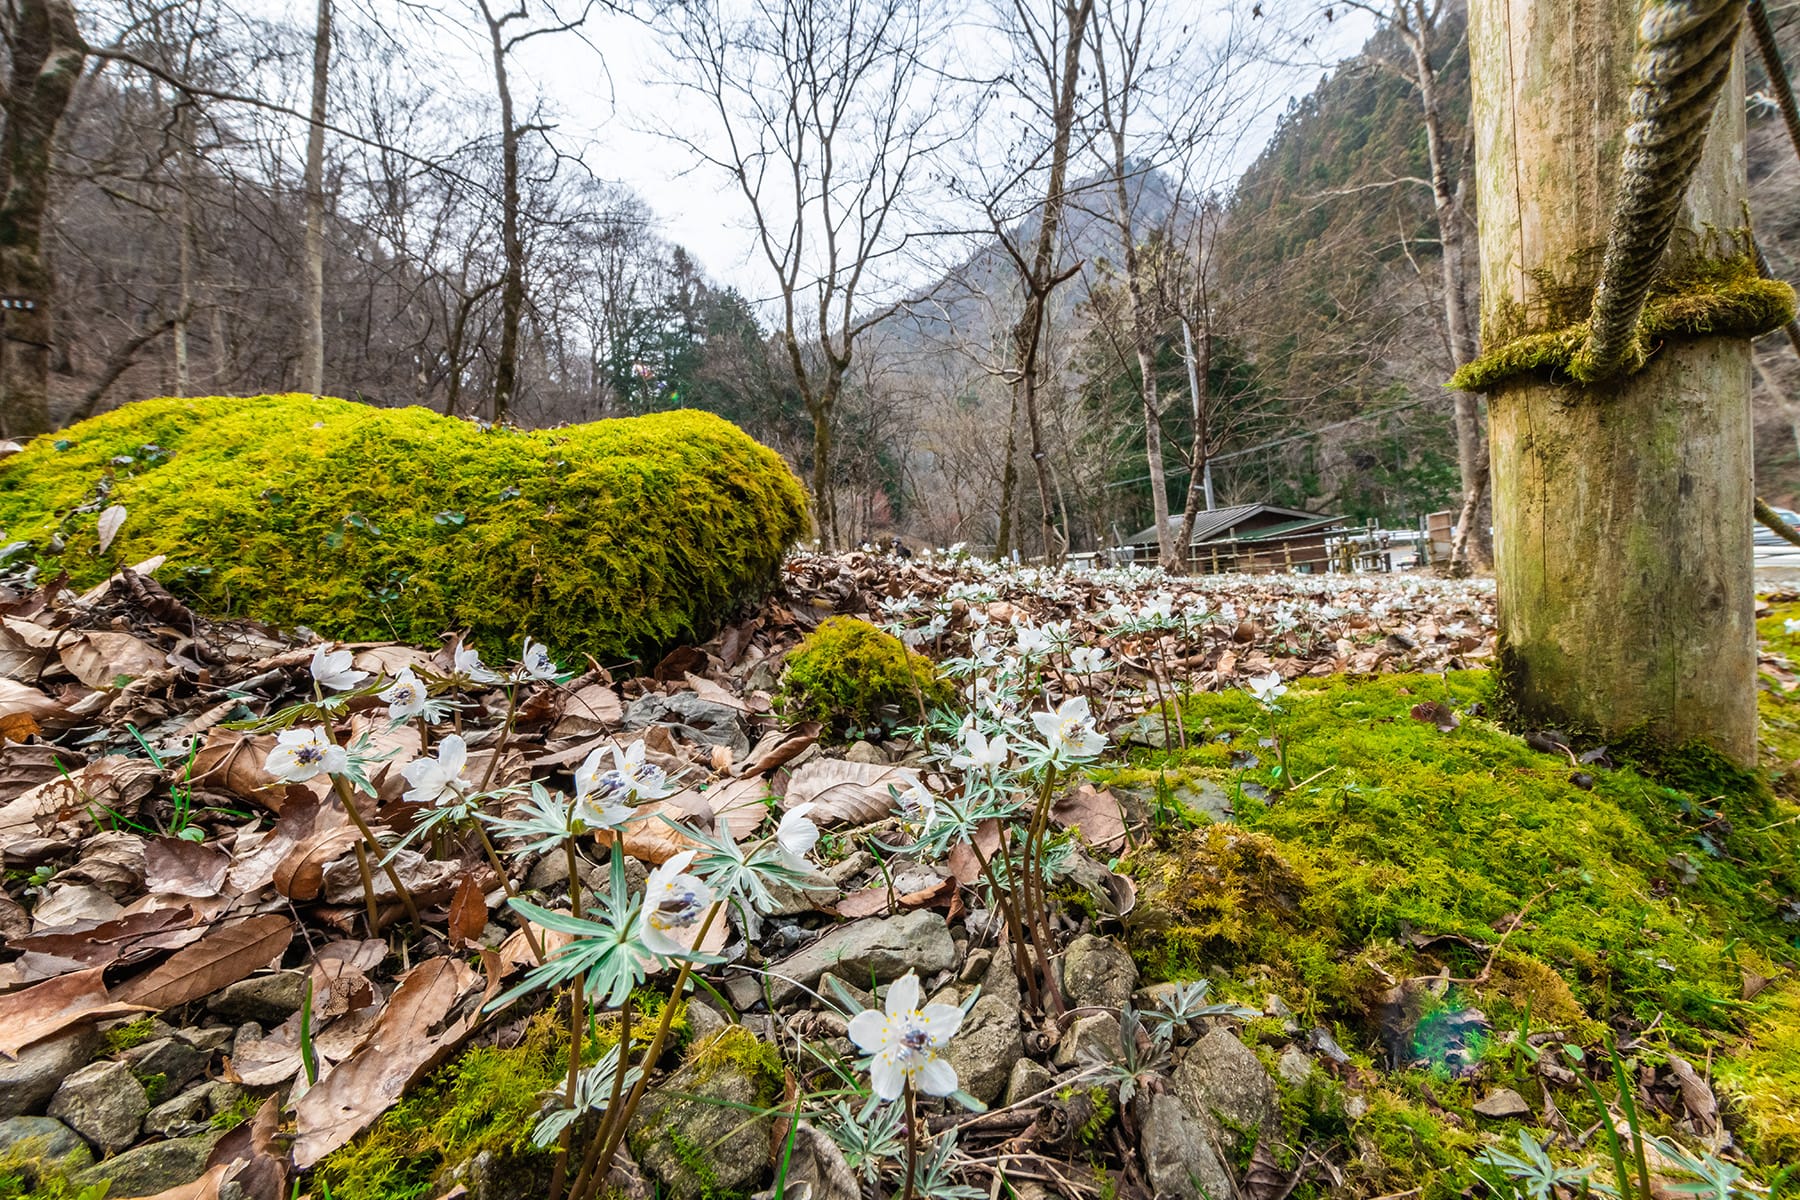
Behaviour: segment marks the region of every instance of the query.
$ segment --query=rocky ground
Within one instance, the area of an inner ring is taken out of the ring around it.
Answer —
[[[905,1139],[898,1107],[873,1104],[849,1019],[884,1005],[902,976],[915,975],[927,1001],[964,1010],[943,1051],[964,1096],[919,1105],[922,1191],[940,1196],[1057,1196],[1283,1197],[1340,1183],[1331,1153],[1277,1144],[1284,1095],[1362,1071],[1329,1026],[1277,991],[1224,1003],[1201,983],[1146,983],[1122,933],[1139,888],[1119,857],[1151,838],[1164,797],[1064,771],[1051,808],[1059,849],[1048,913],[1054,986],[1019,964],[983,867],[999,843],[989,824],[938,855],[916,852],[925,829],[907,797],[969,795],[945,747],[897,711],[878,734],[778,714],[784,656],[827,616],[863,615],[954,671],[959,705],[983,706],[981,661],[1050,631],[1017,714],[1082,697],[1108,748],[1094,766],[1207,739],[1167,698],[1341,674],[1376,675],[1480,666],[1492,653],[1491,586],[1408,577],[1167,579],[1156,573],[1003,571],[965,560],[796,554],[775,593],[705,646],[680,648],[655,664],[573,663],[545,678],[473,679],[446,646],[353,645],[346,671],[363,673],[327,723],[370,764],[353,814],[325,774],[297,781],[270,768],[288,715],[326,699],[306,636],[199,617],[154,583],[152,563],[83,595],[17,578],[0,598],[0,935],[0,1195],[221,1197],[541,1195],[552,1152],[530,1148],[531,1118],[475,1139],[423,1134],[478,1087],[474,1062],[558,1044],[560,994],[548,987],[496,1006],[574,934],[522,917],[508,896],[566,913],[572,864],[589,915],[710,835],[753,859],[797,808],[819,829],[818,842],[771,876],[769,902],[725,910],[634,1118],[608,1185],[628,1195],[691,1197],[763,1193],[840,1200],[899,1193]],[[593,754],[623,747],[670,785],[615,834],[601,827],[539,852],[497,825],[494,854],[452,820],[411,837],[383,868],[362,850],[361,817],[389,851],[431,813],[409,767],[455,736],[463,738],[478,804],[517,818],[534,785],[577,792]],[[457,709],[395,723],[377,690],[409,672]],[[547,1049],[522,1111],[555,1112],[566,1051]],[[675,975],[665,966],[637,986],[636,1050]],[[592,1013],[584,1062],[621,1040],[616,1002]],[[1474,1111],[1501,1119],[1532,1111],[1514,1090],[1492,1088]],[[497,1091],[473,1101],[489,1116],[520,1100]],[[383,1176],[368,1160],[412,1156],[412,1169]],[[607,845],[618,836],[623,876],[612,875]]]

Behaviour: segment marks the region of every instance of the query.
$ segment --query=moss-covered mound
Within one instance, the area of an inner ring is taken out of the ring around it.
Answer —
[[[923,710],[949,703],[951,690],[930,659],[908,649],[896,637],[858,618],[838,615],[823,622],[788,655],[778,695],[783,713],[795,719],[821,721],[834,736],[890,731],[910,718],[922,719]]]
[[[157,578],[206,611],[309,626],[327,636],[432,643],[446,630],[466,629],[493,655],[531,633],[561,653],[617,660],[708,635],[747,594],[767,584],[805,522],[802,488],[778,456],[718,417],[684,410],[545,431],[488,430],[418,408],[378,409],[338,399],[287,395],[246,398],[159,399],[139,402],[43,439],[0,466],[0,524],[9,539],[28,539],[39,562],[83,586],[155,553],[169,556]],[[97,553],[99,513],[114,503],[129,513],[107,553]]]
[[[1678,787],[1629,767],[1572,763],[1565,754],[1539,752],[1480,714],[1492,684],[1484,673],[1296,682],[1274,721],[1243,691],[1191,697],[1184,712],[1193,750],[1151,753],[1103,781],[1128,788],[1223,786],[1236,811],[1233,821],[1169,827],[1126,861],[1140,894],[1129,923],[1134,952],[1149,977],[1212,979],[1215,992],[1259,1008],[1272,992],[1296,1011],[1305,1028],[1323,1023],[1362,1064],[1384,1067],[1353,1132],[1331,1087],[1302,1088],[1285,1096],[1294,1144],[1345,1135],[1357,1146],[1350,1194],[1379,1195],[1420,1187],[1425,1200],[1456,1195],[1471,1184],[1468,1129],[1496,1129],[1470,1109],[1498,1081],[1536,1101],[1544,1085],[1513,1045],[1522,1031],[1560,1030],[1563,1037],[1595,1046],[1607,1027],[1634,1034],[1645,1060],[1710,1063],[1734,1129],[1766,1168],[1789,1160],[1800,1142],[1800,1061],[1792,1049],[1800,1024],[1800,811],[1793,782],[1690,772]],[[1765,726],[1800,729],[1800,700],[1765,692]],[[1410,711],[1433,700],[1461,713],[1461,726],[1446,732]],[[1259,1021],[1246,1032],[1278,1049],[1287,1040],[1277,1021]],[[1272,737],[1279,737],[1294,787],[1279,790]],[[1568,1109],[1586,1101],[1557,1094],[1576,1128],[1598,1118]]]

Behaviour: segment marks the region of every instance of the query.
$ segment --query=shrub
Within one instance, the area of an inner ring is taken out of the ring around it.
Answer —
[[[329,637],[434,642],[446,630],[465,629],[493,657],[532,633],[561,653],[619,660],[710,635],[748,594],[768,584],[805,520],[801,487],[779,457],[722,419],[690,410],[540,431],[489,430],[419,408],[377,409],[343,400],[292,394],[249,398],[158,399],[137,403],[43,438],[0,466],[0,523],[12,539],[26,539],[45,570],[66,570],[78,587],[154,554],[168,556],[157,578],[203,610],[313,628]],[[98,552],[97,515],[115,502],[129,512],[108,553]]]
[[[897,638],[862,620],[841,615],[827,619],[788,655],[779,695],[784,713],[796,719],[821,721],[834,735],[888,728],[917,715],[921,700],[927,707],[949,703],[950,689],[929,659],[906,648]]]

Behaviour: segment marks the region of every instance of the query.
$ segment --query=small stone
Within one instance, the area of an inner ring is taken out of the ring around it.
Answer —
[[[868,764],[885,764],[888,760],[886,753],[877,744],[866,741],[857,741],[848,747],[844,756],[847,761]]]
[[[306,972],[296,970],[251,977],[230,985],[208,998],[206,1003],[209,1011],[228,1020],[239,1022],[254,1021],[266,1026],[278,1025],[300,1010],[304,1002],[307,977]]]
[[[1218,1157],[1204,1124],[1189,1113],[1178,1098],[1168,1093],[1148,1093],[1142,1107],[1140,1150],[1146,1174],[1158,1200],[1199,1200],[1235,1195],[1234,1178]]]
[[[165,1096],[173,1093],[204,1073],[212,1058],[212,1050],[202,1050],[183,1037],[171,1036],[153,1039],[123,1052],[119,1058],[140,1078],[160,1075],[164,1077]]]
[[[753,1189],[768,1167],[773,1115],[764,1111],[780,1093],[780,1074],[756,1066],[754,1036],[742,1029],[728,1030],[700,1048],[688,1063],[647,1093],[629,1128],[628,1140],[637,1163],[666,1186],[664,1195],[683,1200]]]
[[[1109,1011],[1078,1018],[1058,1043],[1053,1060],[1058,1067],[1086,1066],[1095,1062],[1116,1063],[1122,1056],[1122,1033],[1119,1019]]]
[[[1021,1060],[1023,1051],[1020,999],[1016,983],[1008,974],[997,981],[991,972],[983,992],[969,1011],[957,1033],[942,1053],[956,1071],[960,1089],[991,1106],[1007,1085],[1015,1064]]]
[[[1478,1115],[1492,1119],[1503,1119],[1529,1116],[1532,1110],[1527,1101],[1517,1092],[1509,1088],[1497,1088],[1473,1106],[1473,1111]]]
[[[1052,1086],[1055,1077],[1044,1065],[1032,1059],[1021,1057],[1013,1066],[1007,1085],[1004,1099],[1006,1106],[1014,1105],[1040,1094]]]
[[[1138,981],[1138,971],[1127,950],[1110,939],[1085,933],[1071,941],[1062,956],[1061,965],[1064,990],[1074,1006],[1120,1010],[1129,1003]]]
[[[834,1006],[844,1006],[846,997],[856,1006],[850,1011],[852,1016],[858,1011],[876,1008],[878,1004],[876,997],[850,983],[834,972],[827,972],[821,975],[815,989]]]
[[[691,1041],[705,1041],[729,1025],[722,1015],[710,1005],[696,998],[688,998],[685,1011]]]
[[[958,982],[966,984],[973,983],[985,976],[994,956],[992,950],[981,948],[969,952],[958,975]]]
[[[1277,1063],[1277,1073],[1290,1084],[1296,1086],[1304,1084],[1311,1073],[1313,1064],[1310,1058],[1297,1046],[1290,1044],[1283,1051]]]
[[[860,920],[833,928],[809,946],[773,966],[767,983],[774,1005],[786,1002],[829,970],[858,983],[871,979],[880,984],[916,970],[922,981],[955,965],[955,948],[942,915],[932,910],[925,909],[889,918]]]
[[[60,1120],[103,1151],[113,1153],[130,1146],[137,1138],[142,1121],[151,1106],[145,1088],[122,1061],[102,1060],[82,1068],[65,1078],[50,1102],[47,1114]]]
[[[100,1035],[90,1027],[81,1027],[21,1048],[18,1059],[9,1059],[0,1054],[0,1119],[38,1112],[66,1078],[89,1060],[100,1041]]]
[[[1346,1101],[1345,1108],[1346,1116],[1352,1121],[1361,1120],[1368,1113],[1368,1103],[1365,1097],[1358,1095],[1351,1095]]]
[[[847,855],[844,859],[825,868],[824,873],[835,883],[841,887],[846,885],[851,880],[856,879],[875,867],[876,861],[868,851],[858,849]]]
[[[237,1027],[232,1037],[230,1053],[234,1059],[244,1058],[246,1047],[263,1040],[267,1036],[263,1027],[258,1022],[250,1021]]]
[[[17,1116],[0,1120],[0,1158],[18,1157],[40,1163],[63,1165],[74,1155],[77,1161],[67,1164],[71,1170],[91,1163],[92,1155],[86,1143],[63,1123],[53,1118],[33,1116]]]
[[[151,1108],[144,1118],[143,1129],[144,1133],[169,1138],[181,1137],[201,1132],[209,1127],[210,1113],[206,1097],[198,1088],[176,1096]]]
[[[1173,1073],[1173,1089],[1190,1114],[1202,1121],[1218,1144],[1234,1144],[1229,1125],[1247,1131],[1273,1128],[1277,1113],[1277,1092],[1273,1081],[1257,1056],[1229,1031],[1216,1027],[1187,1051]]]
[[[1271,993],[1266,996],[1264,1011],[1265,1015],[1279,1019],[1292,1017],[1292,1011],[1279,995]]]
[[[150,1143],[128,1150],[75,1174],[69,1181],[78,1190],[110,1182],[107,1194],[120,1197],[152,1195],[194,1181],[203,1173],[214,1144],[223,1134],[216,1131],[205,1134]]]

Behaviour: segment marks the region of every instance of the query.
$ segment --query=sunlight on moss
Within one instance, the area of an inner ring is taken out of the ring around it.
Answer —
[[[834,735],[888,729],[919,720],[921,706],[927,710],[948,703],[952,692],[930,659],[907,649],[896,637],[856,617],[837,616],[824,621],[788,655],[779,694],[783,714],[794,720],[820,720]]]

